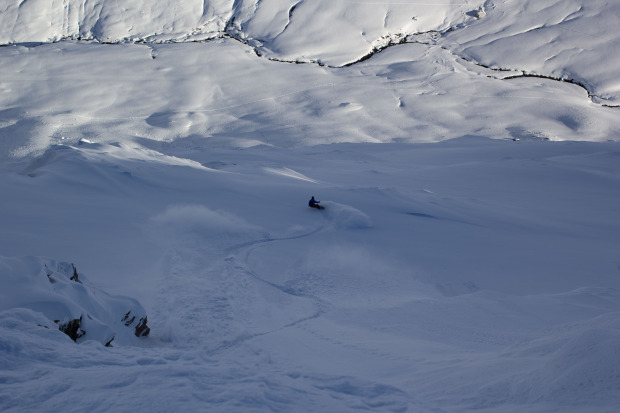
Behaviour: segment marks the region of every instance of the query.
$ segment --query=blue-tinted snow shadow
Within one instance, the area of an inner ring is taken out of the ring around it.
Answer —
[[[487,136],[479,135],[467,134],[455,138],[449,139],[444,140],[436,143],[442,146],[459,144],[458,145],[486,144],[494,142],[502,142],[502,140],[492,138]]]
[[[173,116],[176,112],[157,112],[152,114],[147,118],[145,120],[147,124],[154,127],[163,128],[168,128],[172,125],[173,121]]]
[[[485,227],[482,224],[468,221],[466,220],[454,218],[438,216],[420,212],[412,212],[406,211],[408,212],[402,212],[402,214],[418,218],[429,220],[434,220],[438,222],[448,222],[461,224],[470,225],[478,227]]]
[[[406,215],[409,215],[422,218],[435,219],[440,219],[436,216],[424,213],[412,212],[405,212]]]

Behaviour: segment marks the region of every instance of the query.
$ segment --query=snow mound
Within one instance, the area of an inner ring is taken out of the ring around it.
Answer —
[[[324,204],[326,208],[324,211],[327,219],[337,228],[354,229],[358,229],[371,228],[373,225],[369,216],[357,209],[351,206],[332,202],[325,202]]]
[[[53,323],[75,341],[80,343],[91,339],[107,346],[112,343],[127,344],[134,343],[136,338],[148,335],[150,330],[147,326],[147,317],[144,308],[135,300],[127,297],[110,295],[90,285],[71,263],[35,257],[15,258],[4,258],[0,259],[0,311],[13,312],[17,309],[26,309],[43,315],[50,322],[46,323],[37,322],[47,328]],[[40,320],[41,318],[25,317]]]

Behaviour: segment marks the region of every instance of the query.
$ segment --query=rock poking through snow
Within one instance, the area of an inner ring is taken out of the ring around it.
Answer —
[[[104,345],[115,343],[129,343],[136,337],[147,337],[150,331],[145,310],[136,300],[127,297],[111,295],[88,284],[83,275],[79,274],[74,264],[47,259],[32,257],[25,258],[0,258],[0,279],[2,286],[0,290],[0,311],[24,308],[41,313],[58,326],[59,330],[65,333],[75,342],[79,343],[89,340],[97,341]]]

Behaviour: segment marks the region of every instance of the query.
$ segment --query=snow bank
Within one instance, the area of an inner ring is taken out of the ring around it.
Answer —
[[[45,316],[48,321],[42,325],[49,328],[51,320],[77,343],[93,340],[109,346],[112,342],[122,344],[134,343],[136,337],[146,336],[149,332],[145,310],[137,301],[126,297],[112,296],[90,285],[86,279],[78,273],[74,265],[69,263],[33,257],[21,258],[4,258],[0,259],[0,311],[13,311],[17,309],[27,309]]]

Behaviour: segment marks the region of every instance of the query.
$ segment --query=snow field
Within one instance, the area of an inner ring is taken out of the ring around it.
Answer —
[[[421,3],[388,2],[336,1],[247,0],[233,2],[222,0],[205,2],[187,1],[182,4],[166,0],[145,4],[140,2],[124,5],[115,0],[92,2],[70,0],[61,5],[34,0],[19,4],[11,0],[4,0],[0,5],[4,11],[0,16],[0,44],[17,44],[82,39],[113,43],[147,43],[201,41],[230,36],[247,45],[266,58],[296,62],[318,62],[332,66],[341,66],[358,61],[374,51],[405,40],[435,45],[481,65],[497,69],[573,81],[587,88],[592,100],[600,104],[617,106],[620,87],[617,70],[620,41],[614,29],[619,13],[617,4],[604,0],[593,0],[586,3],[579,0],[520,0],[425,2]]]
[[[284,147],[342,142],[420,142],[442,140],[472,134],[499,138],[604,141],[616,135],[619,129],[616,109],[593,105],[584,90],[577,86],[545,79],[524,79],[502,80],[487,77],[486,70],[459,60],[442,49],[412,44],[389,49],[370,60],[350,68],[328,69],[310,65],[291,65],[268,61],[251,54],[247,48],[231,40],[224,40],[218,43],[163,45],[149,47],[142,45],[123,45],[115,46],[66,42],[30,48],[20,46],[0,48],[0,70],[11,74],[2,78],[5,92],[0,99],[4,109],[1,129],[3,164],[21,157],[39,154],[51,145],[59,143],[73,144],[82,139],[110,143],[135,138],[160,141],[184,138],[187,146],[200,147],[207,136],[213,144],[242,147],[264,144]],[[237,67],[240,73],[227,67]]]
[[[99,347],[94,343],[77,346],[54,328],[33,330],[38,314],[13,308],[2,312],[4,381],[3,404],[9,412],[35,407],[52,412],[70,392],[89,392],[91,398],[76,398],[75,410],[101,411],[111,407],[160,411],[181,406],[229,411],[315,410],[345,411],[363,408],[378,411],[543,411],[560,406],[568,411],[605,410],[617,397],[617,323],[619,311],[616,213],[617,209],[617,143],[495,141],[471,137],[432,145],[329,145],[285,150],[267,147],[190,151],[183,145],[153,143],[149,149],[134,144],[114,145],[83,143],[74,147],[55,147],[23,173],[3,173],[2,190],[11,199],[47,198],[16,210],[5,201],[0,209],[7,233],[1,246],[8,256],[26,251],[65,259],[82,258],[76,265],[105,291],[136,297],[145,307],[153,333],[138,346]],[[46,371],[36,384],[42,391],[25,405],[22,396],[34,383],[34,371]],[[318,212],[305,206],[311,194],[324,202],[326,209]],[[51,357],[25,353],[33,344],[51,351]],[[54,219],[27,219],[44,216],[53,210]],[[63,363],[79,365],[68,370]]]
[[[620,41],[613,28],[620,14],[616,4],[603,0],[596,0],[585,3],[577,0],[563,1],[548,0],[538,1],[526,1],[506,0],[485,3],[486,16],[461,30],[449,34],[443,44],[458,54],[487,66],[499,69],[518,69],[528,74],[543,75],[575,81],[586,86],[597,103],[617,106],[620,96],[620,85],[615,69],[608,68],[616,66],[620,48]]]

